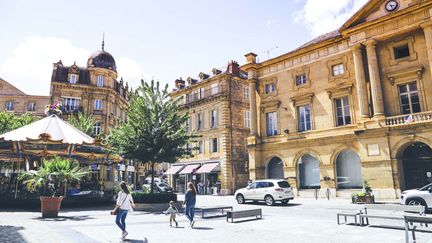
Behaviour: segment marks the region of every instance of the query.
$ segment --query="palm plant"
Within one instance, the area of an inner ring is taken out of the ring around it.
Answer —
[[[93,129],[97,121],[96,120],[93,116],[93,115],[82,112],[79,112],[77,116],[71,115],[69,118],[69,123],[78,129],[90,136],[93,136]]]
[[[56,156],[53,157],[53,158],[42,161],[42,164],[37,171],[29,171],[23,174],[20,179],[26,186],[29,191],[34,192],[39,192],[43,194],[41,195],[54,197],[57,196],[65,195],[66,189],[68,185],[79,180],[88,173],[85,169],[79,167],[79,163],[75,160],[66,159]]]

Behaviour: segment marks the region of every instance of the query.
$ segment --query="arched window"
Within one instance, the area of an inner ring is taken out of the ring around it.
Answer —
[[[318,159],[312,156],[313,155],[306,154],[301,157],[298,162],[298,169],[299,179],[300,189],[307,189],[320,188],[320,172],[319,163]]]
[[[274,157],[269,161],[267,171],[268,169],[268,179],[282,179],[284,178],[283,163],[281,159],[277,157]]]
[[[337,157],[336,161],[337,189],[345,189],[362,188],[362,183],[361,168],[360,159],[358,155],[354,152],[350,150],[343,150]]]

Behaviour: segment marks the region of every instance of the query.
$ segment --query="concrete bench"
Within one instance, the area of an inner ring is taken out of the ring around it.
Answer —
[[[425,207],[420,205],[402,205],[380,204],[365,204],[363,211],[359,214],[360,224],[363,225],[369,225],[369,219],[372,218],[382,219],[399,220],[404,220],[404,214],[409,213],[413,215],[423,215],[425,211]],[[381,212],[386,210],[386,213]]]
[[[228,219],[231,219],[231,223],[232,223],[234,219],[250,217],[256,217],[256,219],[261,219],[262,217],[262,210],[260,209],[252,209],[250,210],[232,211],[227,211],[227,219],[226,217],[227,222],[229,222]]]
[[[226,210],[228,210],[232,211],[233,209],[233,207],[231,206],[222,206],[218,207],[202,208],[196,208],[195,211],[197,212],[201,212],[201,218],[219,217],[223,217],[226,216]],[[220,210],[221,210],[221,214],[217,215],[214,215],[206,217],[205,214],[207,212],[216,211]]]
[[[344,217],[344,221],[343,223],[347,224],[347,218],[349,217],[353,217],[355,225],[359,225],[359,221],[358,218],[361,212],[360,211],[358,212],[347,212],[337,213],[337,224],[340,225],[340,218],[341,216]]]
[[[420,223],[420,225],[421,227],[424,223],[426,228],[430,224],[432,224],[432,216],[428,216],[424,215],[420,216],[414,215],[404,215],[405,225],[405,233],[406,243],[410,243],[409,234],[410,229],[412,232],[413,243],[414,242],[416,242],[415,233],[416,228],[417,230],[417,226],[412,225],[415,223]],[[430,232],[431,234],[432,232],[432,231]]]

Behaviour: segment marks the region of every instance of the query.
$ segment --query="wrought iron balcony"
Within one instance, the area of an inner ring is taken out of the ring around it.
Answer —
[[[394,116],[385,118],[386,124],[388,126],[394,126],[406,124],[415,123],[421,122],[432,121],[432,112],[430,111],[428,112],[423,112],[410,114]]]
[[[188,104],[202,100],[212,97],[215,97],[224,93],[227,91],[227,86],[225,85],[219,85],[219,86],[211,88],[203,89],[197,89],[193,91],[185,96],[184,105]]]

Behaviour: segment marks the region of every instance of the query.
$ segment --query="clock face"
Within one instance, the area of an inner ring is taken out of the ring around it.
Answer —
[[[390,12],[396,10],[398,6],[398,2],[395,0],[391,0],[387,2],[385,6],[386,10]]]

